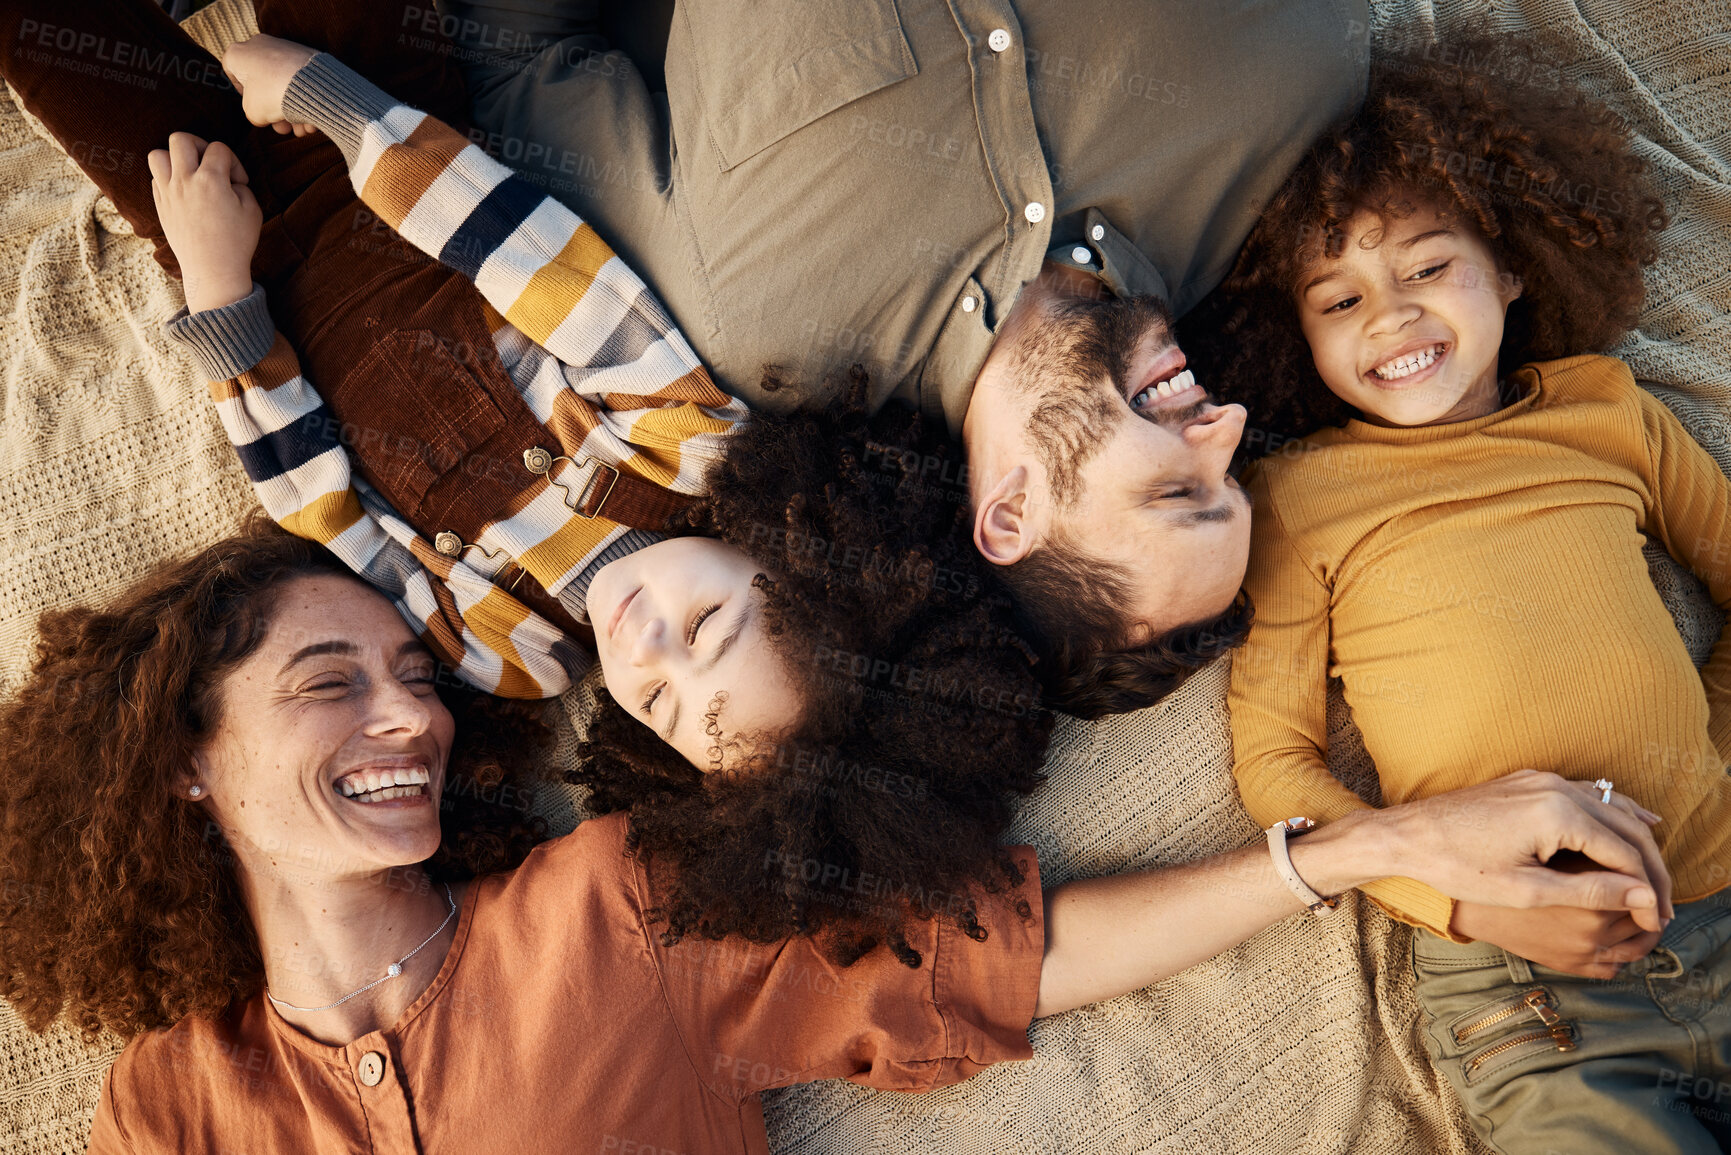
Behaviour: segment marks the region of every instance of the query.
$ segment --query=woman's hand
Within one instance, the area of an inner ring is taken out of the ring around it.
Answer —
[[[1569,907],[1550,907],[1522,910],[1457,901],[1450,928],[1456,934],[1495,945],[1540,965],[1573,974],[1602,979],[1614,979],[1624,964],[1645,956],[1659,942],[1660,932],[1643,930],[1625,910],[1608,912]]]
[[[251,261],[262,227],[262,212],[248,185],[247,174],[232,150],[221,142],[210,143],[185,132],[171,134],[167,148],[150,151],[147,158],[156,210],[166,237],[180,264],[188,310],[196,312],[229,304],[246,297],[252,290]]]
[[[230,46],[223,56],[222,65],[225,73],[242,96],[244,113],[253,125],[273,127],[277,132],[304,136],[317,130],[314,125],[289,122],[284,116],[283,103],[286,90],[293,78],[316,54],[315,50],[294,42],[266,35],[260,35]]]
[[[1660,818],[1619,794],[1604,804],[1588,782],[1571,782],[1552,774],[1524,769],[1489,782],[1379,812],[1389,835],[1387,868],[1382,873],[1413,877],[1461,901],[1516,908],[1565,906],[1602,911],[1627,911],[1641,930],[1657,933],[1674,914],[1670,899],[1672,882],[1649,827]],[[1596,869],[1562,870],[1546,864],[1565,850],[1585,856]]]

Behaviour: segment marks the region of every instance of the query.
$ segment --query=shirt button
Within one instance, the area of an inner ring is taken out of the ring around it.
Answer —
[[[977,299],[973,295],[968,295],[963,298],[961,302],[961,307],[964,313],[971,313],[975,311],[978,305]]]
[[[434,547],[440,554],[450,557],[457,557],[462,551],[463,543],[458,535],[449,531],[441,531],[435,536]]]
[[[1024,216],[1029,223],[1037,224],[1043,220],[1046,211],[1044,206],[1038,202],[1032,202],[1024,207]]]
[[[1000,28],[994,30],[989,34],[987,42],[992,51],[1001,53],[1008,49],[1011,43],[1011,36],[1007,30]]]
[[[1097,242],[1103,240],[1105,236],[1105,229],[1103,225],[1095,224],[1090,231],[1090,235],[1093,240]]]
[[[1092,254],[1086,247],[1078,246],[1072,249],[1071,256],[1072,260],[1080,264],[1087,264],[1091,262]]]
[[[383,1079],[385,1067],[385,1060],[379,1052],[369,1052],[362,1057],[357,1067],[357,1073],[362,1084],[368,1087],[376,1087]]]

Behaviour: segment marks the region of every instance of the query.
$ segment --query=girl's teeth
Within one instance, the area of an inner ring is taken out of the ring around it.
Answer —
[[[1373,373],[1381,379],[1386,380],[1398,379],[1429,367],[1436,359],[1441,346],[1433,346],[1415,353],[1404,355],[1374,369]]]

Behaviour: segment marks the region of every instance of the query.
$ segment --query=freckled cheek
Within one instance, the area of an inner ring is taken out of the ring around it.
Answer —
[[[250,775],[241,790],[238,805],[257,817],[291,826],[304,808],[302,800],[317,795],[320,769],[301,763],[284,762],[261,750],[249,751],[248,765],[259,767],[261,771]]]

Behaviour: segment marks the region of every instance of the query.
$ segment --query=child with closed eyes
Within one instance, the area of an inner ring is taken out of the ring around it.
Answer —
[[[1397,877],[1364,888],[1387,912],[1415,926],[1413,962],[1430,1053],[1499,1152],[1709,1152],[1727,1138],[1721,1115],[1692,1109],[1689,1091],[1725,1076],[1731,1024],[1699,990],[1731,981],[1731,908],[1716,896],[1731,880],[1731,647],[1722,639],[1698,672],[1647,574],[1642,535],[1656,538],[1731,608],[1724,544],[1731,532],[1731,485],[1711,458],[1618,359],[1603,355],[1635,323],[1664,210],[1612,113],[1571,92],[1517,84],[1543,72],[1495,45],[1471,45],[1454,68],[1378,67],[1363,112],[1317,145],[1265,211],[1213,313],[1216,378],[1224,394],[1252,405],[1252,426],[1299,437],[1253,467],[1254,535],[1246,586],[1257,608],[1251,637],[1234,661],[1231,697],[1237,780],[1246,808],[1263,826],[1299,815],[1326,823],[1369,805],[1328,773],[1327,679],[1340,677],[1388,805],[1425,797],[1529,766],[1622,792],[1663,818],[1655,830],[1675,891],[1674,917],[1661,933],[1644,932],[1625,915],[1571,909],[1492,911]]]

